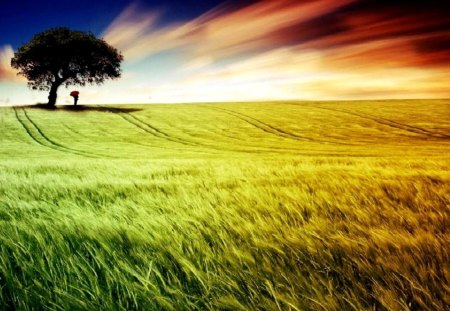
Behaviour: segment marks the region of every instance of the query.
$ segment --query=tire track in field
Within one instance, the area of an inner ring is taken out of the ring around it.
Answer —
[[[29,137],[34,141],[40,145],[44,146],[45,147],[50,147],[44,144],[35,137],[30,130],[20,118],[18,115],[17,109],[14,106],[13,108],[15,115],[16,118],[21,125],[25,130]],[[52,149],[54,149],[53,147]]]
[[[239,150],[221,147],[219,148],[215,146],[196,142],[192,142],[188,141],[175,137],[169,135],[137,117],[130,114],[130,113],[118,111],[112,108],[102,107],[113,113],[118,115],[127,122],[141,129],[155,137],[166,140],[186,145],[190,147],[201,147],[215,150],[221,152],[226,151],[235,152],[258,153],[262,151],[273,151],[271,147],[269,150]],[[298,151],[296,150],[288,150],[291,151]]]
[[[74,129],[66,124],[62,125],[67,129],[67,131],[73,134],[74,133],[75,133],[77,137],[82,137],[92,141],[88,136],[82,134],[77,130]],[[127,142],[120,141],[117,143],[124,144],[128,144],[141,146],[148,147],[154,147],[162,149],[171,149],[158,146],[142,144],[143,143]]]
[[[279,136],[283,137],[292,138],[296,140],[309,141],[313,141],[312,139],[287,132],[283,130],[276,128],[271,125],[249,116],[235,111],[223,108],[213,107],[207,107],[209,108],[223,111],[228,114],[236,117],[257,128],[265,132]]]
[[[119,116],[127,122],[153,136],[162,139],[178,143],[192,147],[193,146],[197,147],[202,145],[196,143],[183,140],[176,137],[171,136],[155,127],[148,123],[129,113],[125,112],[119,112],[109,108],[104,107],[113,113]]]
[[[384,118],[365,113],[359,112],[349,111],[345,109],[339,109],[323,107],[314,106],[314,108],[331,111],[338,112],[355,116],[365,119],[373,121],[379,124],[394,128],[403,130],[408,132],[422,135],[433,138],[443,139],[447,140],[450,139],[450,135],[440,133],[436,133],[429,130],[423,128],[402,123]]]
[[[356,146],[355,144],[343,143],[317,139],[312,138],[291,133],[273,126],[269,124],[257,119],[241,113],[223,108],[213,107],[206,107],[212,109],[219,110],[223,111],[228,114],[234,116],[255,127],[265,132],[281,137],[292,139],[299,141],[306,141],[320,143],[339,145]]]
[[[164,132],[158,129],[146,122],[140,119],[139,118],[128,113],[112,111],[113,113],[117,114],[129,123],[141,129],[155,137],[166,140],[185,145],[191,147],[204,147],[220,151],[237,151],[230,149],[218,148],[214,146],[193,142],[191,142],[175,137],[171,136]]]
[[[101,107],[121,117],[125,121],[153,136],[161,139],[181,144],[191,147],[201,147],[216,150],[221,152],[226,151],[232,151],[236,152],[236,150],[226,149],[199,143],[195,142],[186,141],[177,137],[174,137],[164,132],[150,124],[131,114],[127,112],[118,111],[113,108],[103,107]],[[169,149],[174,149],[172,148],[166,148]]]
[[[66,124],[63,124],[63,126],[69,131],[67,132],[74,133],[75,133],[77,137],[81,137],[86,138],[86,136],[82,134],[77,130],[73,129],[72,127]]]
[[[82,151],[65,146],[49,138],[37,125],[29,116],[25,109],[21,109],[25,118],[20,118],[17,107],[13,107],[15,114],[16,118],[25,130],[30,138],[40,145],[57,151],[79,155],[91,158],[97,158],[101,156],[92,153]]]
[[[161,146],[145,144],[133,142],[127,142],[129,141],[123,142],[124,141],[120,141],[117,143],[124,144],[137,145],[139,146],[155,148],[171,150],[173,150],[173,148],[161,147]],[[81,134],[78,130],[73,129],[72,127],[65,124],[64,125],[64,126],[69,132],[77,134],[75,135],[81,137],[88,139],[91,139],[85,135]],[[184,150],[182,149],[176,149],[179,150]]]
[[[29,116],[25,109],[24,111],[23,109],[24,114],[29,122],[33,125],[42,137],[52,145],[58,147],[67,152],[68,152],[84,156],[93,158],[104,157],[103,155],[99,155],[94,153],[69,147],[68,147],[53,140],[48,137]]]

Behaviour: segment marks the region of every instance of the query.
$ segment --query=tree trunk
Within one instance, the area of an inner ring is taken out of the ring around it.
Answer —
[[[57,90],[60,85],[59,83],[53,82],[51,86],[50,92],[48,98],[49,100],[47,106],[49,107],[53,107],[56,105],[57,95]]]

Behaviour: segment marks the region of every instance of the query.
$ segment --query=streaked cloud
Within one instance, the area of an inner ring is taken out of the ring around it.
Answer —
[[[229,57],[266,48],[271,48],[270,35],[293,25],[310,20],[330,12],[356,0],[328,0],[306,1],[280,0],[278,1],[264,1],[233,11],[229,11],[226,6],[220,7],[190,21],[158,28],[154,26],[160,13],[156,12],[141,13],[136,5],[129,6],[105,31],[103,35],[106,40],[121,50],[130,60],[148,57],[160,52],[175,49],[181,49],[192,57],[202,57],[207,56],[216,58]]]
[[[450,81],[450,18],[443,13],[437,0],[393,3],[383,0],[283,0],[275,1],[265,0],[236,9],[231,9],[224,5],[192,20],[158,27],[157,22],[161,17],[161,12],[142,12],[135,4],[126,9],[104,32],[105,39],[123,51],[128,61],[142,64],[158,55],[171,52],[176,55],[173,60],[177,65],[168,78],[157,82],[140,81],[138,90],[133,94],[151,94],[155,101],[203,101],[228,100],[357,98],[450,97],[450,92],[447,87]]]
[[[450,97],[450,17],[450,2],[435,0],[398,1],[376,0],[263,0],[232,7],[228,2],[196,18],[175,23],[164,23],[165,12],[156,10],[147,11],[134,4],[125,9],[103,32],[104,39],[124,53],[125,61],[122,80],[108,82],[102,87],[85,87],[79,100],[90,103],[230,101],[292,99],[353,99],[376,98],[439,98]],[[0,78],[14,76],[9,65],[13,50],[7,46],[1,50]]]
[[[156,101],[164,101],[168,98],[174,102],[191,101],[218,101],[261,100],[274,99],[287,100],[304,99],[315,100],[319,99],[410,98],[421,98],[450,97],[450,92],[447,86],[450,76],[448,70],[436,68],[425,69],[404,67],[393,68],[386,70],[381,67],[355,67],[349,70],[344,65],[347,61],[341,59],[340,51],[336,51],[325,53],[318,51],[307,52],[293,48],[280,48],[222,67],[199,70],[183,77],[161,85],[154,86],[149,83],[147,91],[152,93]]]

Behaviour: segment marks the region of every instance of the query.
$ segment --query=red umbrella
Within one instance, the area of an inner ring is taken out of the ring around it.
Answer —
[[[79,91],[72,91],[70,94],[70,96],[78,96],[79,95]]]

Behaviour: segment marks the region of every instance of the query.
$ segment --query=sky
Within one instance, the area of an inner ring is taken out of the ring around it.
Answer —
[[[58,92],[58,104],[72,103],[69,93],[75,89],[80,91],[80,104],[122,103],[156,103],[272,100],[333,100],[356,99],[443,98],[450,98],[450,0],[265,0],[231,1],[203,0],[137,1],[117,0],[35,1],[0,1],[0,105],[45,103],[49,94],[28,89],[24,78],[17,75],[9,65],[14,52],[36,34],[52,27],[66,26],[75,30],[90,31],[118,49],[124,56],[122,78],[97,86],[60,88]]]

